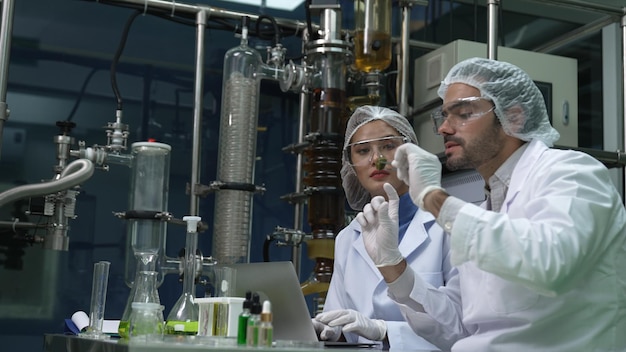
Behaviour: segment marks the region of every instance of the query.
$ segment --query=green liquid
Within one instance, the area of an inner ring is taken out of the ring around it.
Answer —
[[[237,341],[238,345],[246,345],[247,342],[246,337],[249,315],[245,314],[246,315],[243,314],[238,317],[238,328]]]
[[[121,338],[128,339],[129,337],[129,321],[120,321],[118,328],[118,332]]]
[[[171,335],[197,335],[198,331],[198,321],[185,322],[181,321],[167,321],[165,329],[165,333]],[[179,330],[181,325],[183,326],[183,330]],[[175,326],[179,326],[177,330],[175,330]]]

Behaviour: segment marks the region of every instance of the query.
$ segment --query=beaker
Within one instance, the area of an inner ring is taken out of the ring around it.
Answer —
[[[147,302],[132,302],[132,312],[130,318],[129,333],[131,342],[151,342],[161,340],[163,336],[163,320],[162,315],[163,306],[157,303]]]
[[[135,277],[134,283],[129,296],[121,319],[119,324],[118,331],[119,335],[123,338],[129,338],[129,332],[130,318],[132,311],[132,305],[137,302],[142,303],[152,303],[160,305],[160,298],[157,289],[157,281],[158,273],[154,271],[138,271]],[[163,321],[163,314],[162,311],[159,312],[161,321]]]
[[[171,310],[167,318],[166,327],[165,331],[167,334],[182,335],[197,335],[198,331],[198,307],[194,302],[195,297],[194,293],[195,289],[196,263],[197,233],[197,225],[202,219],[197,216],[184,216],[183,220],[187,222],[186,244],[183,263],[183,292]]]

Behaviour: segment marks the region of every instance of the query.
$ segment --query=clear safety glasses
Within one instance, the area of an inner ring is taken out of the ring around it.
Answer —
[[[479,118],[487,114],[495,109],[495,106],[492,101],[481,97],[469,97],[459,99],[449,102],[434,110],[431,115],[434,125],[434,130],[435,134],[439,134],[438,130],[446,120],[452,128],[457,128],[465,125],[471,121]]]
[[[400,136],[388,136],[386,137],[376,138],[357,142],[347,145],[344,150],[346,161],[347,159],[352,166],[363,166],[368,165],[375,159],[381,161],[381,167],[377,164],[377,168],[382,169],[385,164],[389,163],[393,160],[395,151],[399,146],[409,141],[408,137]]]

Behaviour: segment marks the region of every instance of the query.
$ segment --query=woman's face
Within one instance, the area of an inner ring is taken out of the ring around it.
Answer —
[[[349,146],[350,159],[360,184],[370,193],[372,197],[380,195],[386,198],[386,194],[383,189],[383,183],[389,183],[394,186],[399,195],[402,195],[408,191],[408,186],[402,181],[398,179],[396,170],[392,168],[391,163],[396,148],[404,142],[399,132],[394,128],[382,120],[375,120],[362,125],[353,135]],[[386,163],[380,163],[386,159]]]

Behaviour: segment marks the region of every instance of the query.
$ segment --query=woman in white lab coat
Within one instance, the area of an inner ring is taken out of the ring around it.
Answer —
[[[376,106],[365,106],[357,109],[348,122],[346,132],[342,173],[343,184],[347,199],[352,208],[359,210],[374,196],[384,194],[382,184],[391,183],[400,195],[399,217],[400,229],[396,242],[408,263],[426,282],[436,287],[443,286],[452,274],[452,269],[449,263],[449,245],[447,236],[435,222],[432,215],[417,208],[410,198],[407,185],[398,179],[395,170],[390,166],[396,148],[405,143],[416,143],[415,133],[405,117],[390,109]],[[312,320],[322,340],[336,340],[342,337],[349,342],[375,343],[397,350],[436,350],[437,348],[412,331],[394,302],[389,299],[385,282],[364,248],[360,225],[354,220],[336,236],[335,245],[334,271],[322,313]]]
[[[473,166],[486,180],[490,198],[479,207],[446,194],[438,180],[441,166],[437,157],[415,146],[399,146],[394,161],[400,178],[410,184],[411,199],[436,216],[438,223],[450,233],[452,261],[459,271],[444,288],[432,287],[401,260],[387,260],[379,254],[398,259],[402,254],[392,245],[396,226],[378,226],[387,223],[394,207],[378,197],[357,219],[363,227],[363,236],[368,252],[389,284],[389,294],[397,303],[413,329],[443,349],[454,351],[535,351],[550,352],[573,351],[626,351],[626,211],[605,167],[591,156],[577,151],[548,149],[560,136],[549,124],[542,96],[530,78],[521,69],[507,63],[475,58],[456,64],[442,83],[440,94],[444,101],[437,127],[445,142],[448,168]]]

